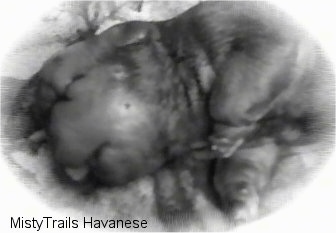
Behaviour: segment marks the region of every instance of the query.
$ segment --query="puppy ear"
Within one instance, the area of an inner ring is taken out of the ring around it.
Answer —
[[[100,36],[99,34],[100,39],[105,41],[105,43],[112,43],[116,47],[121,47],[125,46],[139,43],[147,41],[156,41],[160,39],[160,33],[157,27],[154,23],[149,22],[137,21],[131,21],[114,26],[104,32]]]

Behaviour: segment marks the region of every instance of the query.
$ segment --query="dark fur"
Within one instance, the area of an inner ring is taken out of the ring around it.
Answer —
[[[219,198],[218,203],[235,218],[249,218],[251,205],[260,192],[265,188],[278,159],[275,143],[302,143],[308,134],[323,132],[323,115],[317,106],[333,106],[329,103],[320,103],[312,93],[319,92],[318,81],[329,76],[328,69],[318,47],[307,35],[284,15],[266,4],[245,2],[203,3],[168,21],[156,22],[129,22],[112,27],[98,36],[73,44],[47,61],[29,85],[34,91],[34,98],[29,110],[33,115],[36,129],[46,129],[50,145],[56,162],[67,167],[89,166],[93,175],[106,185],[120,185],[147,174],[156,172],[157,201],[162,219],[169,213],[183,213],[192,210],[193,194],[192,188],[201,178],[191,181],[200,171],[201,164],[210,163],[192,159],[198,156],[209,158],[218,155],[218,151],[211,151],[210,146],[216,146],[224,151],[239,139],[245,138],[246,143],[230,158],[216,160],[213,171],[205,172],[204,177],[211,177],[204,183],[213,183],[212,187]],[[298,138],[288,140],[287,136],[282,135],[286,128],[296,128],[301,134]],[[108,115],[104,112],[110,109],[116,114]],[[230,143],[221,143],[225,137]],[[269,155],[262,154],[270,148]]]

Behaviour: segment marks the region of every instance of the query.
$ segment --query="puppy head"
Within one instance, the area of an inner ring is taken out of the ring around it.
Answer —
[[[66,98],[66,90],[72,83],[82,78],[88,72],[99,64],[108,62],[110,60],[117,61],[121,59],[117,51],[124,47],[128,47],[140,43],[150,43],[157,40],[159,36],[155,25],[151,23],[139,22],[135,21],[117,25],[107,30],[100,35],[91,37],[88,39],[71,45],[54,55],[44,63],[39,71],[32,79],[30,83],[33,95],[33,100],[30,108],[31,114],[34,119],[34,123],[38,129],[45,127],[48,123],[52,107],[58,100]]]
[[[121,184],[153,171],[164,162],[163,151],[166,145],[166,127],[169,114],[168,100],[171,96],[172,80],[171,75],[167,68],[167,59],[164,49],[157,41],[153,40],[151,28],[134,28],[138,31],[131,30],[134,24],[130,24],[114,28],[109,32],[88,41],[84,41],[73,45],[46,62],[39,73],[40,81],[38,85],[35,104],[40,111],[49,111],[45,116],[46,127],[54,158],[64,169],[79,168],[83,171],[88,170],[105,183],[112,184]],[[107,46],[110,39],[112,45]]]
[[[103,181],[113,184],[123,183],[132,178],[136,178],[137,174],[129,175],[137,170],[140,175],[144,173],[150,164],[160,165],[155,162],[161,157],[160,152],[164,143],[161,133],[163,126],[164,118],[161,114],[161,108],[155,101],[151,101],[149,97],[157,94],[148,89],[139,76],[130,76],[122,70],[122,65],[103,65],[95,68],[89,72],[81,79],[71,84],[67,90],[65,101],[59,101],[53,106],[48,129],[52,146],[54,158],[66,168],[80,168],[87,167]]]

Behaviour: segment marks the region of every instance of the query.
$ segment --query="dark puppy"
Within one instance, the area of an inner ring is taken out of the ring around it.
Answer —
[[[179,213],[192,209],[193,158],[216,158],[233,157],[216,160],[213,183],[222,207],[226,209],[234,219],[247,219],[257,214],[259,194],[265,187],[279,158],[275,144],[278,140],[286,141],[286,137],[279,137],[281,131],[273,132],[267,122],[287,119],[298,122],[299,131],[311,132],[322,129],[323,115],[317,106],[332,106],[330,102],[315,98],[320,91],[318,82],[329,75],[318,47],[305,34],[280,12],[263,3],[241,2],[205,2],[170,20],[159,22],[130,22],[114,26],[101,34],[70,46],[47,61],[32,80],[28,89],[33,90],[33,100],[28,111],[32,114],[35,130],[45,130],[55,161],[69,173],[73,170],[81,170],[79,180],[89,174],[102,183],[108,185],[120,185],[157,170],[170,161],[156,176],[156,188],[162,217],[167,213]],[[254,140],[254,135],[263,138],[273,136],[272,140]]]

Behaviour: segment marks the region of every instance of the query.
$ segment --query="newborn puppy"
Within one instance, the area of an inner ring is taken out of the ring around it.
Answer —
[[[48,60],[29,84],[33,89],[33,100],[29,108],[36,130],[45,129],[55,162],[68,171],[75,169],[83,171],[82,176],[89,174],[105,185],[122,185],[139,177],[155,172],[169,161],[176,165],[169,165],[156,175],[156,189],[159,193],[158,203],[165,212],[180,212],[192,207],[192,193],[189,188],[178,188],[167,191],[170,185],[187,183],[193,187],[193,181],[184,182],[185,177],[192,177],[189,165],[181,166],[177,161],[202,154],[203,158],[218,158],[214,176],[214,189],[224,204],[227,200],[239,200],[239,208],[228,208],[225,204],[220,205],[228,210],[234,219],[247,218],[257,213],[258,192],[264,188],[276,163],[277,154],[273,141],[267,148],[263,143],[255,145],[253,150],[244,148],[255,134],[264,128],[268,119],[289,119],[293,120],[309,119],[308,126],[319,130],[321,114],[315,104],[322,106],[331,103],[318,103],[313,93],[320,91],[318,81],[328,76],[322,55],[311,39],[279,11],[264,3],[242,2],[203,2],[171,20],[156,22],[133,21],[114,26],[101,34],[71,45]]]

